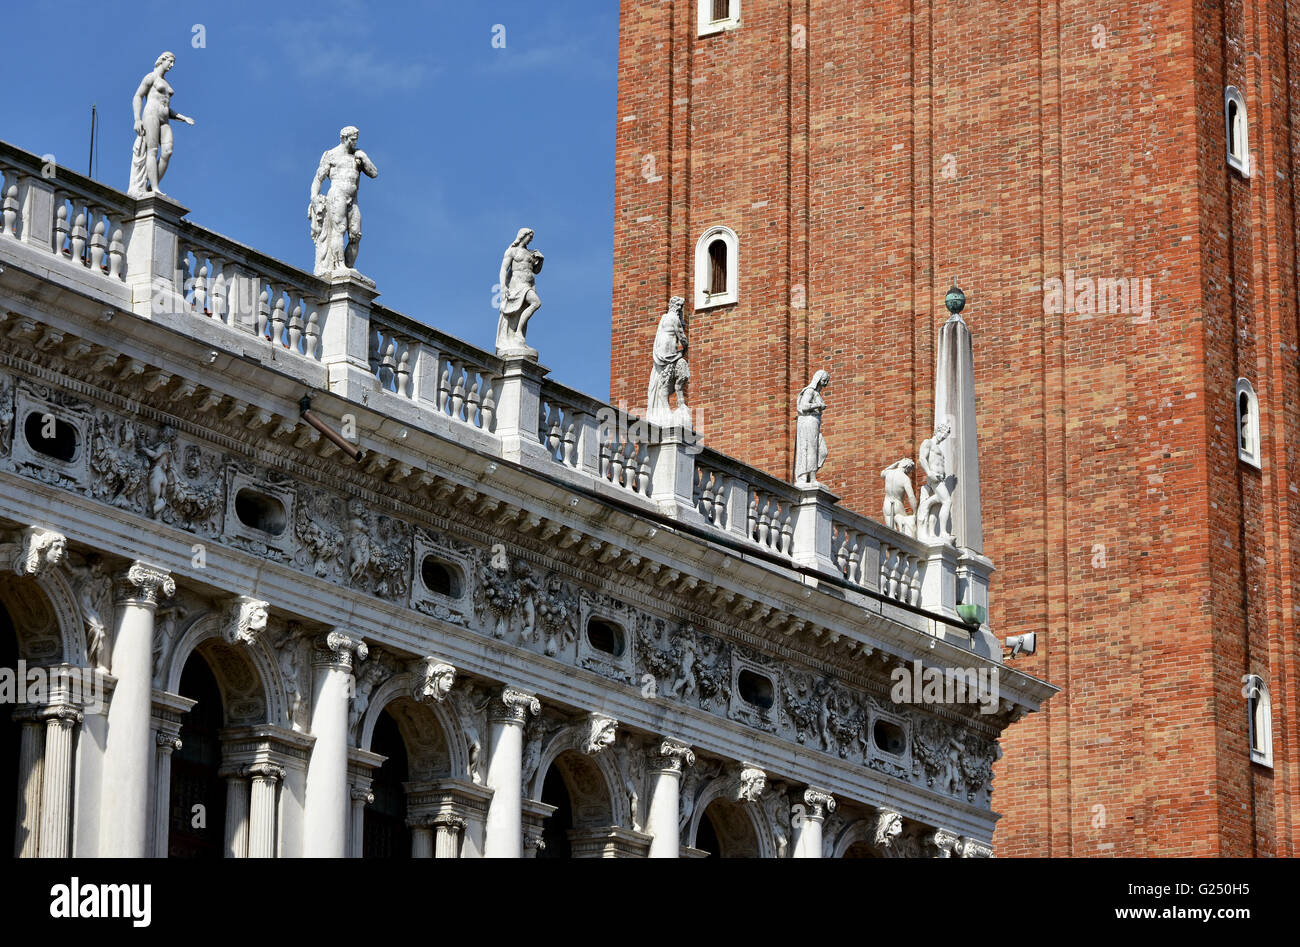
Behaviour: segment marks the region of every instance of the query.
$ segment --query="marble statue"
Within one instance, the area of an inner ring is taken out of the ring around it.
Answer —
[[[323,153],[310,190],[309,216],[311,235],[316,247],[314,274],[325,278],[337,271],[354,269],[361,239],[361,213],[356,201],[361,172],[373,179],[378,177],[378,170],[365,152],[356,148],[360,130],[353,126],[347,126],[340,130],[340,144]],[[322,184],[328,179],[330,188],[326,194],[321,193]]]
[[[133,99],[134,125],[137,138],[134,145],[128,196],[141,199],[151,192],[156,195],[165,196],[159,185],[167,170],[173,150],[173,136],[169,123],[170,118],[194,126],[194,120],[173,110],[170,101],[175,91],[164,76],[175,64],[175,55],[170,52],[163,52],[156,61],[152,72],[143,77]]]
[[[829,384],[830,376],[826,370],[818,370],[809,385],[802,390],[797,400],[797,416],[795,464],[795,483],[816,483],[819,470],[824,466],[828,455],[827,445],[821,433],[823,409],[827,406],[820,392]]]
[[[952,492],[957,478],[948,471],[945,442],[951,434],[951,425],[944,420],[937,425],[933,435],[922,443],[918,457],[927,481],[922,486],[916,519],[921,538],[936,542],[952,542],[951,530]]]
[[[915,537],[917,499],[912,486],[912,476],[916,464],[910,459],[902,459],[884,470],[881,475],[885,482],[885,495],[883,507],[883,521],[888,528]]]
[[[684,299],[675,295],[670,301],[667,312],[660,319],[653,346],[653,368],[648,385],[646,419],[649,424],[665,427],[681,424],[689,427],[689,408],[686,402],[686,390],[690,375],[686,357],[688,342],[682,318]],[[670,392],[676,395],[676,407],[675,412],[669,405]]]
[[[523,357],[537,360],[537,350],[528,346],[526,342],[527,324],[541,305],[536,289],[536,276],[542,271],[544,256],[540,251],[529,249],[535,231],[523,227],[504,254],[499,273],[501,301],[496,341],[497,355],[501,357]]]

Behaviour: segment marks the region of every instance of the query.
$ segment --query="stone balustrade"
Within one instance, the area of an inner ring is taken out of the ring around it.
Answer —
[[[825,490],[818,497],[705,447],[689,432],[660,430],[546,377],[547,370],[526,359],[506,360],[376,303],[375,287],[356,275],[323,280],[186,220],[186,209],[160,197],[137,201],[60,167],[48,178],[41,158],[0,142],[0,171],[3,175],[0,239],[35,251],[53,280],[83,287],[88,278],[110,289],[110,298],[144,318],[167,323],[223,349],[267,361],[302,381],[307,391],[324,389],[357,403],[387,393],[381,408],[400,422],[456,438],[470,436],[475,447],[732,539],[774,561],[812,568],[891,601],[955,620],[958,602],[986,606],[991,563],[979,556],[961,556],[951,547],[933,547],[836,506]]]

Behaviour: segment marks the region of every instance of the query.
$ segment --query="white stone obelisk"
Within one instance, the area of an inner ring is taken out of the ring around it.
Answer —
[[[159,598],[174,595],[175,581],[162,569],[136,561],[116,582],[117,623],[112,642],[111,672],[117,681],[108,713],[108,727],[102,779],[102,810],[106,815],[102,823],[100,856],[145,858],[149,835],[150,777],[155,765],[156,745],[152,723],[153,636],[155,615]]]
[[[823,827],[825,816],[836,808],[836,803],[832,795],[828,791],[809,786],[803,794],[804,811],[797,816],[794,822],[795,836],[793,858],[823,858]]]
[[[485,783],[493,792],[486,819],[484,858],[523,858],[522,795],[521,777],[524,727],[529,715],[538,715],[541,703],[533,696],[507,686],[493,703],[489,716],[491,748]]]
[[[695,758],[693,751],[685,745],[671,740],[664,740],[650,756],[648,768],[653,780],[647,807],[646,831],[651,837],[648,854],[650,858],[680,858],[681,781],[685,767],[693,765]]]
[[[348,775],[348,734],[349,702],[354,691],[352,672],[354,657],[364,660],[368,652],[367,646],[336,630],[318,640],[313,651],[313,699],[311,717],[311,732],[315,739],[311,751],[306,781],[304,805],[304,856],[310,857],[342,858],[346,856],[351,802]]]
[[[952,527],[956,546],[982,553],[982,523],[972,339],[970,331],[961,314],[966,304],[965,295],[954,285],[944,301],[951,315],[939,331],[935,380],[935,425],[949,418],[953,431],[943,446],[948,463],[948,473],[957,476],[952,505]]]

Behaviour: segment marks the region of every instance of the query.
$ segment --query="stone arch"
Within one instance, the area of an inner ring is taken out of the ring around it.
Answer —
[[[835,838],[829,839],[832,858],[856,857],[884,857],[874,840],[874,819],[857,819],[843,828]]]
[[[179,631],[170,652],[162,655],[163,665],[157,676],[162,688],[169,693],[178,693],[182,673],[189,658],[197,652],[204,658],[217,681],[221,694],[226,726],[268,723],[290,728],[287,702],[275,660],[263,637],[250,645],[228,643],[222,633],[226,615],[220,610],[207,612],[194,619],[183,631]]]
[[[759,805],[736,800],[733,795],[737,785],[735,777],[720,776],[707,784],[697,796],[685,839],[689,847],[695,847],[701,823],[711,806],[717,818],[710,818],[724,851],[717,853],[722,857],[774,858],[777,854],[773,827]]]
[[[9,614],[18,640],[20,657],[32,664],[53,664],[64,663],[80,666],[86,665],[84,622],[75,594],[61,570],[48,569],[36,577],[21,577],[12,573],[0,574],[0,602]]]
[[[626,793],[616,789],[622,785],[612,754],[608,749],[592,754],[584,752],[590,729],[585,720],[581,721],[558,732],[544,748],[536,772],[528,789],[528,798],[540,800],[546,775],[553,765],[557,767],[572,800],[575,827],[588,828],[631,825],[630,805]]]
[[[360,749],[370,750],[379,716],[386,711],[396,720],[408,753],[411,780],[422,781],[446,778],[469,779],[469,755],[466,739],[455,716],[446,705],[435,701],[418,702],[412,697],[415,679],[408,671],[392,676],[376,689],[360,725],[357,744]]]

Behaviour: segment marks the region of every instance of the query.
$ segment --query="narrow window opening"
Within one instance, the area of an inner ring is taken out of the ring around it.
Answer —
[[[902,755],[906,748],[906,738],[903,729],[896,724],[889,721],[878,720],[873,729],[873,740],[877,748],[886,753],[897,756]]]
[[[727,279],[727,247],[725,241],[721,239],[716,239],[709,246],[710,271],[709,294],[714,295],[728,292]]]
[[[747,703],[765,710],[771,708],[774,703],[774,688],[771,679],[749,670],[742,670],[739,674],[737,680],[738,691],[742,699]]]
[[[282,535],[287,525],[287,518],[284,505],[275,498],[250,488],[243,488],[237,494],[235,500],[235,513],[240,522],[247,527],[276,536]]]
[[[617,626],[604,620],[592,618],[587,623],[587,639],[593,649],[617,657],[621,657],[625,651],[624,636],[622,630]]]
[[[32,449],[39,453],[65,463],[73,461],[77,453],[78,441],[76,427],[48,413],[33,412],[28,415],[24,425],[24,431],[27,442]]]
[[[730,0],[712,0],[712,21],[716,22],[720,20],[725,20],[730,18]]]
[[[421,577],[427,590],[432,593],[449,597],[460,597],[460,582],[458,572],[454,568],[432,556],[426,556],[421,565]]]

